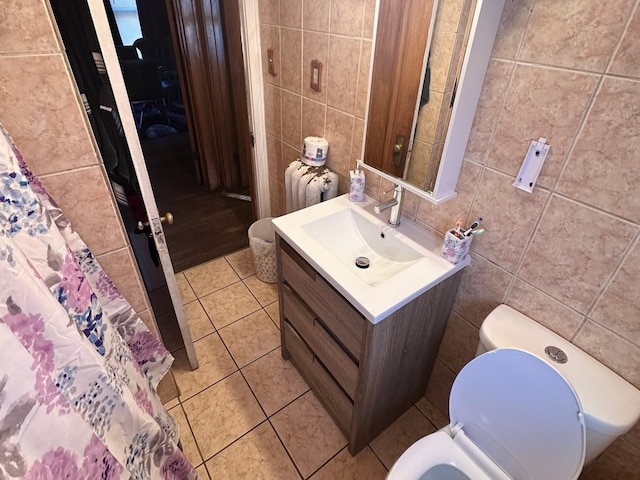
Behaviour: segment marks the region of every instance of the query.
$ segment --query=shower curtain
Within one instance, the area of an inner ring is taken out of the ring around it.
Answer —
[[[115,287],[34,174],[28,169],[7,131],[0,124],[0,479],[22,478],[35,480],[82,479],[196,479],[195,472],[178,446],[178,433],[174,422],[156,394],[157,384],[169,369],[173,359],[163,346],[145,326]]]

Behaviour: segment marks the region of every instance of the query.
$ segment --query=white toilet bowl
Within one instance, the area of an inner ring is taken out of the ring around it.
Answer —
[[[566,340],[506,305],[499,305],[485,320],[480,330],[479,356],[467,364],[456,377],[451,391],[449,405],[451,424],[443,429],[416,442],[396,462],[387,476],[387,480],[458,480],[549,479],[560,480],[577,479],[584,465],[594,460],[617,438],[630,430],[640,417],[640,391],[599,362]]]
[[[497,349],[477,357],[463,368],[454,381],[450,396],[450,430],[443,429],[416,442],[398,459],[387,476],[387,480],[468,480],[550,479],[559,480],[575,480],[581,472],[585,456],[585,429],[582,408],[573,388],[555,369],[533,354],[517,349]]]

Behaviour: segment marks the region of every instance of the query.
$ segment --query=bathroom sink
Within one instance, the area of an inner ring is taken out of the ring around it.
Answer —
[[[378,215],[373,212],[376,201],[368,197],[361,203],[350,203],[346,194],[274,219],[273,223],[277,233],[286,241],[371,322],[376,323],[469,264],[468,258],[454,266],[441,257],[442,236],[426,230],[414,223],[405,219],[395,229],[388,225],[388,211]]]
[[[377,218],[366,215],[354,208],[344,208],[334,213],[301,225],[301,229],[310,235],[320,246],[326,250],[326,254],[334,257],[368,284],[373,286],[392,278],[398,273],[424,257],[425,253],[418,250],[405,238],[398,234],[394,229]]]

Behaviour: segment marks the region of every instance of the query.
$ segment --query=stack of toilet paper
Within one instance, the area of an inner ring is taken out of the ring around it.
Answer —
[[[309,136],[304,139],[303,147],[301,157],[303,163],[310,166],[323,166],[326,162],[326,158],[329,146],[328,142],[325,138]]]

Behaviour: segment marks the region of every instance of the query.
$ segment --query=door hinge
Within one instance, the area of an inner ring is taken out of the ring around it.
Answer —
[[[255,136],[253,132],[250,132],[250,142],[252,147],[255,147]]]

